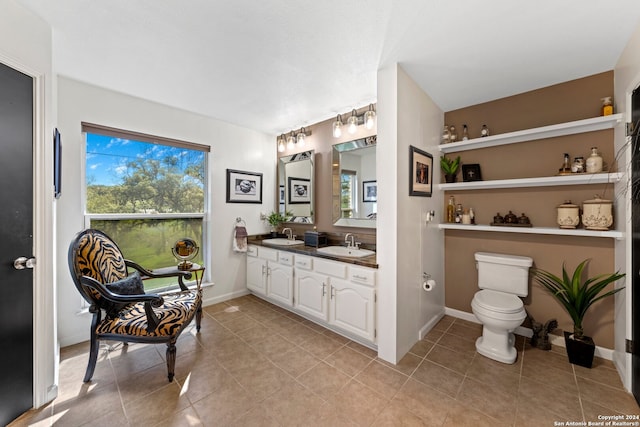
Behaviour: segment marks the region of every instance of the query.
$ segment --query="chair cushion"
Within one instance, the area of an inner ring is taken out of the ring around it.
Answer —
[[[115,317],[105,319],[96,326],[96,333],[100,335],[110,334],[127,335],[138,337],[168,337],[178,335],[194,315],[201,302],[202,297],[199,291],[183,291],[174,293],[162,294],[164,301],[163,306],[153,309],[159,320],[159,325],[153,332],[147,332],[147,320],[144,308],[144,303],[131,304],[122,309]]]
[[[125,295],[144,295],[144,285],[138,272],[136,270],[134,273],[124,278],[111,283],[106,283],[105,286],[108,290],[116,294]],[[101,308],[105,309],[108,318],[112,318],[118,316],[118,313],[128,305],[127,303],[115,303],[101,297],[99,300]]]

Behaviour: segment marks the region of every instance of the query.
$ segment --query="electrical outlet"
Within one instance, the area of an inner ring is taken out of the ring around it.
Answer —
[[[267,215],[265,213],[261,212],[260,213],[260,220],[264,221],[265,220],[267,219]]]

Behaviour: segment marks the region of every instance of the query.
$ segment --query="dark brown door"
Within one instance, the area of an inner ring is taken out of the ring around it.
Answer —
[[[640,88],[636,88],[632,95],[632,121],[635,127],[632,138],[632,148],[633,152],[632,159],[632,245],[632,277],[630,283],[626,286],[631,286],[632,310],[632,339],[634,343],[634,348],[640,346],[640,291],[635,284],[640,282],[640,143],[639,139],[640,131]],[[632,356],[632,391],[636,400],[640,405],[640,351],[634,349]]]
[[[0,425],[5,425],[33,406],[33,262],[32,258],[33,242],[33,85],[32,78],[0,63],[0,351],[0,368],[2,375],[0,382]]]

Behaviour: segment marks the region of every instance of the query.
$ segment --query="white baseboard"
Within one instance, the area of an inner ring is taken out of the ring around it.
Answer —
[[[457,318],[479,324],[480,323],[473,313],[466,312],[446,307],[444,308],[444,314]],[[613,360],[614,350],[597,346],[596,345],[595,356],[608,360]],[[564,337],[550,333],[549,338],[552,345],[563,347],[565,347]],[[533,333],[532,329],[519,326],[513,333],[529,338],[532,337]]]
[[[428,332],[440,321],[445,314],[445,310],[443,310],[435,316],[426,323],[419,331],[419,335],[418,339],[421,340],[425,337]]]
[[[231,299],[236,298],[250,294],[249,290],[245,288],[241,290],[228,293],[223,295],[219,295],[214,297],[203,299],[202,306],[204,307],[226,301]]]

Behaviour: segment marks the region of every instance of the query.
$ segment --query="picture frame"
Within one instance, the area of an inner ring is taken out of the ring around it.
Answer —
[[[463,181],[465,182],[482,181],[481,170],[479,164],[462,164],[462,171]]]
[[[311,203],[311,190],[310,179],[292,177],[288,177],[288,196],[289,194],[288,203],[291,204],[307,204]]]
[[[279,185],[279,203],[280,205],[284,205],[285,203],[285,186],[283,185]]]
[[[409,166],[409,195],[412,196],[431,197],[433,190],[433,156],[427,152],[410,145]]]
[[[249,203],[262,204],[262,182],[263,174],[261,173],[243,171],[231,169],[226,169],[226,203]]]
[[[54,165],[53,172],[54,194],[54,198],[58,199],[61,195],[61,181],[62,161],[61,154],[62,156],[62,151],[61,134],[56,127],[53,134],[53,159]]]
[[[377,180],[370,180],[368,181],[363,181],[363,186],[362,199],[364,203],[371,202],[377,202]]]

